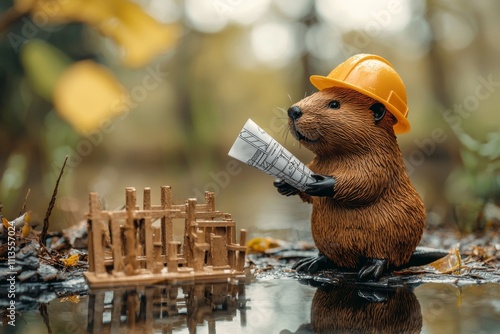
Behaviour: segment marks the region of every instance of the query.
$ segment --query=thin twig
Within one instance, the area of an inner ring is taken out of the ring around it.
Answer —
[[[50,215],[55,203],[58,188],[60,180],[64,171],[65,166],[68,158],[68,156],[66,156],[62,167],[55,185],[54,191],[47,210],[46,213],[43,223],[43,227],[42,231],[40,235],[40,243],[46,245],[47,231],[48,233]]]
[[[31,191],[30,187],[27,191],[23,204],[21,208],[21,210],[19,214],[19,218],[26,210],[26,206],[28,197],[30,193],[30,189]]]
[[[40,246],[41,246],[42,250],[44,250],[48,256],[52,258],[52,255],[51,254],[43,243],[39,242]]]
[[[47,304],[43,303],[41,303],[39,307],[39,311],[45,324],[47,328],[47,332],[50,334],[52,334],[52,329],[50,325],[50,321]]]

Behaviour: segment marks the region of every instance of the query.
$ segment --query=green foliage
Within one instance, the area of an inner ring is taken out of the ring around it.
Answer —
[[[37,39],[33,39],[26,43],[21,50],[21,61],[25,70],[25,73],[35,92],[47,101],[51,101],[56,83],[59,77],[71,63],[71,60],[61,51],[48,43]]]
[[[462,164],[456,167],[452,172],[447,180],[448,188],[448,196],[455,207],[455,217],[460,230],[464,232],[481,231],[486,225],[486,219],[484,216],[484,208],[487,202],[500,203],[500,133],[496,132],[487,134],[487,141],[484,143],[479,142],[466,133],[458,129],[454,129],[461,145],[460,154]]]

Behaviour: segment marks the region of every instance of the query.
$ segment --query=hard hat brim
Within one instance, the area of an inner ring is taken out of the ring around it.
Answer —
[[[382,99],[378,96],[366,90],[348,83],[327,77],[323,76],[315,75],[310,76],[310,81],[318,90],[322,90],[327,88],[338,87],[351,89],[368,96],[384,104],[388,111],[397,118],[397,122],[393,127],[396,134],[401,134],[409,132],[411,128],[410,124],[405,116],[395,107],[387,101]]]

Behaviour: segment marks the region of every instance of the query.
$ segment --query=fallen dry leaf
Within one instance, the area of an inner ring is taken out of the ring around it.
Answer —
[[[252,239],[248,241],[246,245],[249,252],[258,253],[262,253],[269,249],[279,247],[280,245],[279,241],[275,239],[268,237],[258,237]]]
[[[64,297],[60,299],[60,302],[64,302],[68,301],[74,303],[79,303],[81,301],[80,296],[81,295],[72,295],[70,296]]]
[[[60,259],[60,260],[65,266],[66,267],[72,267],[77,265],[79,260],[79,256],[78,254],[74,254],[65,259]]]
[[[437,272],[443,274],[450,273],[459,272],[462,267],[462,263],[460,253],[458,248],[453,248],[448,255],[427,265],[437,270]]]

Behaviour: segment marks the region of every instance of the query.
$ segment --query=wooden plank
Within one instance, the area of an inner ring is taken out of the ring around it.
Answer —
[[[196,222],[199,228],[220,228],[233,227],[235,226],[235,222],[222,221],[204,220],[196,220]]]
[[[162,254],[166,255],[168,254],[167,243],[173,240],[173,230],[172,221],[168,213],[161,217],[161,234],[162,250]],[[172,205],[171,190],[171,186],[161,186],[161,206],[162,210],[170,210]]]
[[[113,213],[110,213],[110,218],[109,222],[111,230],[111,234],[113,249],[112,253],[113,257],[113,272],[116,273],[123,272],[124,266],[122,258],[123,256],[122,252],[122,248],[121,229],[119,220],[114,219]]]
[[[88,215],[90,219],[97,218],[98,218],[98,214],[100,213],[100,207],[99,203],[98,194],[94,192],[91,192],[89,195],[89,213]]]
[[[153,243],[154,257],[154,265],[153,272],[155,273],[159,273],[164,267],[164,263],[162,255],[162,247],[161,242],[159,243]]]
[[[197,219],[210,219],[223,218],[227,217],[227,213],[225,213],[220,211],[216,211],[214,212],[203,212],[199,213],[196,215]]]
[[[227,244],[234,244],[232,243],[236,244],[236,226],[234,225],[235,226],[231,226],[230,229],[231,239],[230,243]]]
[[[94,238],[95,233],[92,227],[95,223],[95,221],[99,221],[99,203],[98,194],[92,191],[89,195],[89,212],[87,215],[87,225],[88,231],[87,229],[88,241],[88,252],[89,272],[95,272],[95,252],[94,245],[99,239]]]
[[[246,244],[246,240],[247,230],[245,229],[241,229],[240,232],[240,240],[239,244],[242,246],[244,246]]]
[[[151,210],[151,190],[149,187],[145,187],[143,191],[143,210],[147,211]]]
[[[225,244],[227,244],[227,227],[225,226],[219,226],[215,228],[215,235],[216,235],[220,236],[224,238]]]
[[[164,216],[168,216],[172,218],[181,218],[185,217],[185,212],[181,212],[180,210],[166,209],[167,210],[159,209],[152,209],[150,210],[136,210],[135,215],[135,219],[142,219],[148,217],[154,220],[158,220]],[[116,218],[121,219],[127,219],[127,211],[113,211]],[[101,217],[105,217],[107,215],[107,211],[103,211],[100,213]]]
[[[161,244],[160,227],[156,226],[152,226],[153,234],[153,243],[157,243],[157,242]]]
[[[185,218],[187,212],[177,209],[156,209],[152,208],[151,210],[136,210],[135,215],[135,219],[141,219],[149,217],[154,221],[160,219],[165,216],[171,219],[180,219]],[[219,211],[213,212],[196,212],[196,219],[203,219],[207,220],[218,219],[225,220],[223,219],[231,219],[229,214],[229,218],[227,213]],[[113,211],[117,219],[127,219],[127,211]],[[108,215],[108,211],[102,211],[96,214],[99,219],[105,219]],[[91,216],[87,215],[87,219]]]
[[[150,217],[144,218],[144,237],[145,241],[144,248],[145,246],[146,265],[146,269],[153,271],[155,266],[153,252],[153,236],[152,221]],[[150,188],[144,188],[143,205],[143,210],[151,210],[151,197]]]
[[[126,228],[126,226],[122,225],[120,225],[120,234],[122,249],[122,254],[124,254],[124,255],[128,253],[127,250],[127,243],[125,234]]]
[[[136,248],[136,254],[135,252],[136,257],[138,256],[142,256],[145,254],[144,243],[144,230],[145,220],[143,219],[138,220],[134,219],[135,234],[136,240],[136,244],[135,242]]]
[[[124,289],[114,289],[113,294],[113,305],[111,319],[111,333],[118,333],[120,329],[121,321],[121,315],[123,299]]]
[[[89,218],[87,221],[87,230],[88,246],[87,244],[88,250],[88,256],[89,272],[95,272],[94,248],[93,235],[92,222]]]
[[[143,323],[144,325],[144,330],[142,330],[146,333],[154,333],[153,329],[154,327],[155,322],[154,311],[154,299],[155,295],[158,290],[156,288],[150,287],[146,287],[144,293],[146,301],[145,309],[143,309],[145,314],[145,318]]]
[[[196,199],[191,198],[187,200],[187,205],[185,222],[184,231],[184,243],[183,254],[187,261],[187,267],[193,267],[194,249],[194,242],[192,234],[193,230],[196,231],[196,221],[195,217],[196,209]]]
[[[178,245],[181,243],[176,241],[173,241],[169,242],[169,255],[167,264],[168,272],[177,272],[178,270],[178,257],[177,253]]]
[[[245,251],[240,250],[238,253],[237,265],[236,270],[243,271],[245,265],[246,253],[246,248]],[[244,246],[246,243],[246,237],[247,233],[246,229],[241,229],[240,232],[240,246]]]
[[[153,240],[153,234],[151,221],[150,219],[146,219],[144,223],[145,223],[145,254],[147,261],[146,267],[149,271],[154,269],[154,261],[153,248],[154,248],[152,240]]]
[[[212,271],[208,270],[199,272],[195,272],[187,268],[183,268],[176,273],[146,274],[142,274],[117,278],[110,275],[105,275],[96,277],[93,273],[85,272],[84,274],[91,288],[104,289],[110,290],[110,286],[114,288],[122,286],[131,286],[133,287],[142,284],[147,284],[170,283],[178,284],[182,282],[183,284],[202,283],[228,282],[228,278],[236,278],[240,280],[244,278],[244,273],[233,270],[228,266],[222,266],[220,267],[214,267]]]
[[[207,211],[212,212],[216,211],[215,210],[215,196],[214,192],[205,191],[205,202],[207,209]]]
[[[94,272],[97,274],[106,272],[104,264],[103,256],[104,252],[103,245],[103,239],[102,222],[99,220],[95,221],[92,221],[93,242],[94,268]]]
[[[205,204],[197,204],[196,207],[196,211],[199,212],[206,212],[210,210],[207,210],[207,205]]]
[[[127,260],[126,273],[129,275],[134,273],[137,268],[136,257],[136,233],[134,223],[134,214],[136,203],[136,196],[135,189],[129,186],[126,190],[126,204],[127,218],[125,228],[126,243],[127,245],[126,249],[127,255],[126,253]]]
[[[133,293],[125,295],[128,297],[125,303],[125,304],[127,311],[127,329],[130,333],[139,332],[138,330],[135,330],[136,323],[137,307],[137,303],[138,301],[136,295]]]
[[[228,265],[228,259],[227,250],[225,242],[225,239],[221,236],[211,234],[211,251],[210,249],[211,254],[212,266],[216,267],[217,266],[221,266]]]
[[[247,250],[246,246],[242,246],[233,244],[234,245],[228,245],[226,246],[228,250],[235,251],[245,251]]]
[[[197,272],[203,271],[203,268],[205,264],[205,256],[206,252],[210,249],[210,244],[205,242],[205,234],[202,230],[198,230],[196,234],[196,240],[194,244],[195,252],[194,262],[193,267],[194,271]]]
[[[93,303],[89,303],[89,313],[93,314],[92,320],[93,319],[92,323],[89,323],[89,327],[92,327],[91,333],[101,333],[103,328],[103,323],[102,325],[103,320],[104,306],[104,291],[96,291],[94,294],[94,298]]]
[[[171,204],[170,208],[172,209],[170,210],[178,210],[182,212],[185,212],[185,205],[181,204]],[[160,203],[160,205],[153,205],[152,203],[151,208],[153,210],[159,210],[163,209],[163,207]],[[165,187],[170,188],[169,186],[162,186],[162,188]]]
[[[232,246],[227,246],[228,252],[228,265],[233,269],[237,268],[236,267],[236,256],[237,252],[232,248],[230,247]]]

